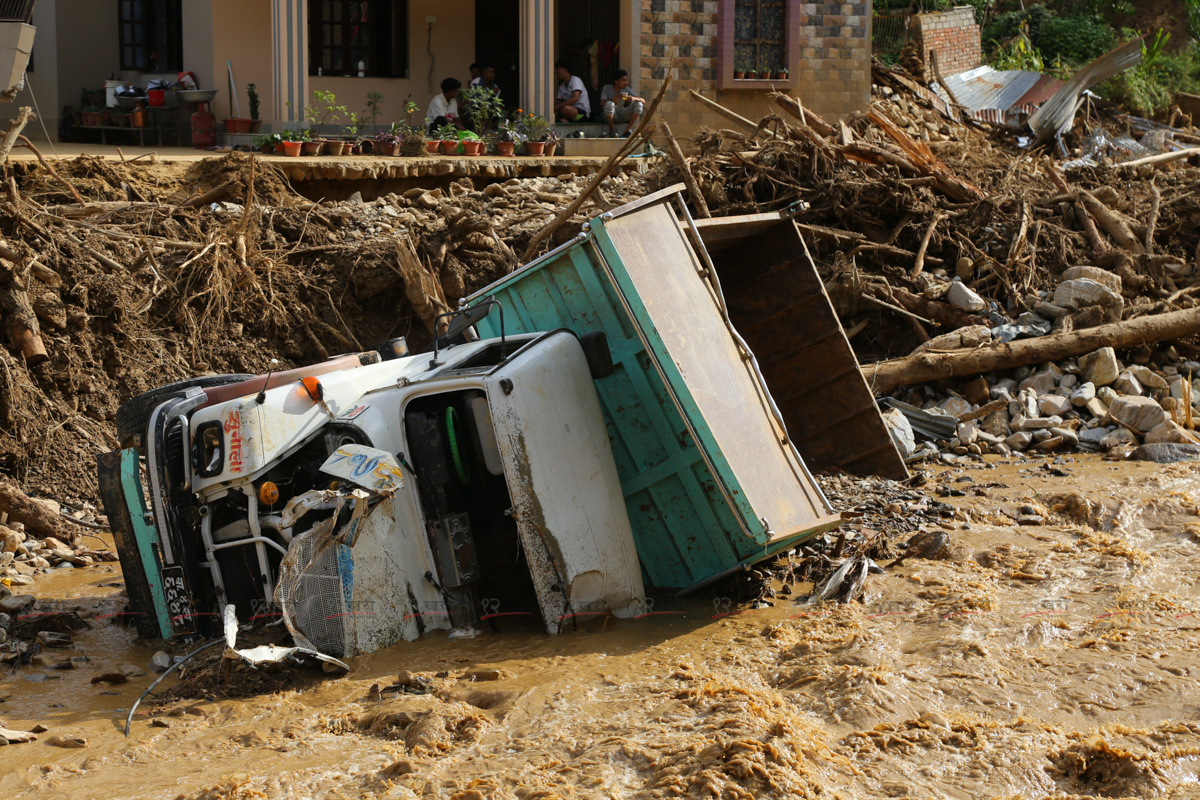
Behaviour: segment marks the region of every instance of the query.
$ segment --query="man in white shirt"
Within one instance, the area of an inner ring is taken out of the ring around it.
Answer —
[[[438,128],[448,123],[455,125],[458,129],[462,130],[462,122],[458,111],[457,96],[462,84],[457,78],[448,77],[441,82],[441,93],[434,97],[427,111],[426,120],[428,130],[431,134]]]
[[[615,73],[613,82],[602,89],[601,96],[603,117],[608,126],[608,136],[617,137],[614,122],[624,122],[626,126],[623,136],[628,137],[635,126],[644,109],[644,99],[635,95],[629,84],[628,72],[622,68]]]
[[[577,76],[571,74],[569,63],[564,59],[558,61],[555,66],[559,84],[556,95],[555,110],[555,120],[568,123],[583,122],[591,113],[589,97],[582,80]]]

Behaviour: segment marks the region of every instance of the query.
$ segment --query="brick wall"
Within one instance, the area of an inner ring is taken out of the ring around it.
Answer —
[[[671,87],[659,110],[678,137],[691,136],[702,127],[719,128],[732,127],[730,122],[692,99],[688,91],[693,89],[754,121],[777,111],[766,96],[769,86],[720,88],[721,58],[733,58],[720,45],[721,0],[640,0],[641,12],[640,68],[631,70],[639,94],[649,100],[655,95],[665,75],[674,70]],[[870,43],[871,1],[850,3],[789,2],[789,25],[798,46],[797,58],[786,81],[773,81],[775,88],[799,97],[805,106],[822,115],[836,119],[866,108],[869,100],[871,47]]]
[[[978,67],[981,62],[981,42],[980,27],[975,23],[974,8],[962,5],[949,12],[916,15],[912,32],[927,68],[927,77],[932,77],[929,53],[936,50],[939,69],[944,77]]]

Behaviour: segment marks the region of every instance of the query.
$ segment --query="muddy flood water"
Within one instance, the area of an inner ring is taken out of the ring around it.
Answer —
[[[395,798],[938,797],[1200,797],[1200,467],[1064,459],[1056,476],[1037,461],[935,470],[933,482],[963,488],[967,496],[945,499],[963,513],[950,525],[951,557],[941,561],[912,559],[867,580],[864,601],[831,608],[803,608],[787,597],[762,610],[730,608],[721,597],[699,597],[639,620],[593,619],[558,637],[546,636],[520,617],[470,640],[449,640],[441,633],[351,661],[351,673],[263,697],[146,703],[126,739],[121,733],[128,708],[154,678],[147,665],[152,653],[108,617],[122,608],[116,564],[52,576],[29,588],[41,599],[86,609],[94,627],[76,637],[76,649],[43,653],[47,663],[0,676],[0,718],[12,729],[48,728],[35,742],[0,748],[0,798]],[[427,694],[371,690],[392,685],[402,669],[427,682]],[[125,666],[141,671],[124,684],[92,683],[92,678]],[[1028,504],[1045,524],[1017,525],[1007,512]],[[84,738],[88,746],[69,750],[45,743],[54,735]],[[87,656],[74,670],[51,670],[50,661]]]

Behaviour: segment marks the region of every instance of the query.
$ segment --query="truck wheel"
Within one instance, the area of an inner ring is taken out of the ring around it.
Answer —
[[[578,338],[585,354],[592,378],[596,380],[606,377],[614,373],[614,366],[606,335],[603,331],[585,333]]]
[[[120,406],[115,415],[117,438],[122,448],[131,447],[138,436],[144,434],[153,411],[158,405],[175,396],[181,396],[189,387],[205,388],[226,385],[252,379],[255,375],[243,374],[228,374],[194,378],[165,385],[136,396]]]

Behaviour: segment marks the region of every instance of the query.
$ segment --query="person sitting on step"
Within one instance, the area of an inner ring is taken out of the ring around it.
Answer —
[[[603,117],[608,127],[608,136],[617,137],[614,123],[625,123],[624,137],[628,137],[634,129],[644,109],[644,99],[636,95],[630,86],[629,75],[625,69],[617,69],[612,83],[605,86],[601,91],[602,111]]]
[[[572,75],[568,60],[561,59],[555,65],[556,73],[559,83],[556,95],[555,109],[555,120],[559,122],[574,123],[584,122],[591,112],[589,96],[582,80],[577,76]]]

